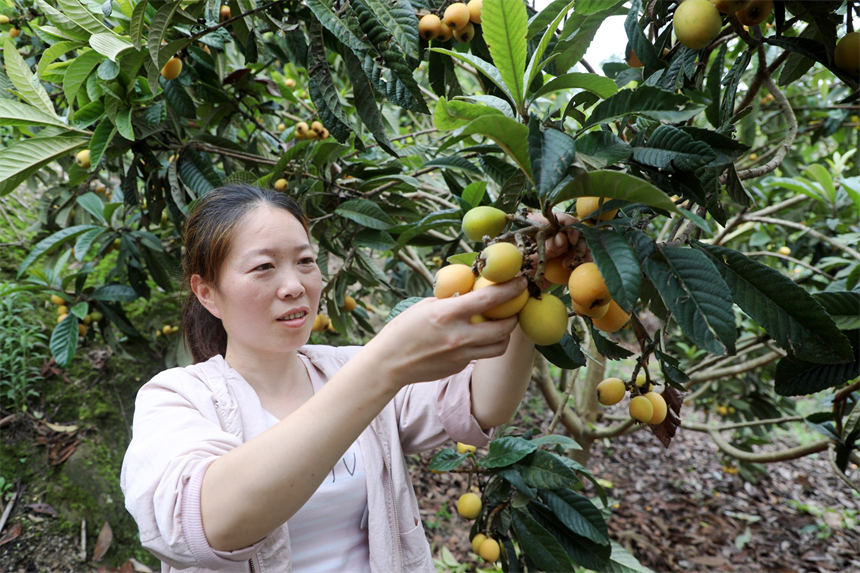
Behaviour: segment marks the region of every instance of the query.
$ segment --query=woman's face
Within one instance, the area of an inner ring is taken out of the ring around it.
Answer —
[[[292,214],[283,209],[266,204],[262,204],[244,215],[234,229],[230,250],[220,269],[217,285],[206,285],[197,280],[201,287],[194,289],[201,301],[212,314],[221,319],[228,336],[227,355],[256,355],[291,351],[306,343],[310,335],[321,295],[322,283],[321,273],[316,264],[315,255],[304,227]]]

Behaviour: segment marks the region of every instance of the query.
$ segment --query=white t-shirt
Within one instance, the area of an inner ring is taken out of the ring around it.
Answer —
[[[363,459],[358,445],[355,441],[336,464],[311,497],[287,522],[291,542],[292,570],[298,573],[319,573],[332,572],[369,573],[369,549],[366,525],[367,491]],[[323,383],[322,375],[309,363],[305,361],[316,393]],[[267,412],[270,427],[279,421],[275,416]]]

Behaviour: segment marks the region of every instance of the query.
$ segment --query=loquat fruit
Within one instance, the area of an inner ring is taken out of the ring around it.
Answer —
[[[273,184],[273,189],[277,191],[282,192],[287,188],[288,182],[285,178],[278,178]]]
[[[483,313],[483,317],[492,320],[507,318],[515,315],[519,313],[528,301],[529,297],[528,289],[524,288],[517,296]],[[495,283],[482,276],[476,279],[473,290],[477,290],[497,283]]]
[[[435,298],[447,298],[459,294],[464,294],[471,291],[475,282],[475,276],[470,266],[464,264],[456,263],[440,268],[437,272],[434,278],[434,286],[433,290]]]
[[[544,346],[554,344],[560,341],[567,330],[568,321],[567,308],[559,298],[551,294],[545,293],[539,298],[530,297],[518,315],[519,325],[526,337],[536,344]]]
[[[474,26],[471,21],[467,21],[466,25],[462,28],[454,31],[454,36],[457,41],[461,43],[469,43],[473,38],[475,34]]]
[[[499,235],[505,227],[507,220],[507,216],[505,212],[500,209],[489,206],[477,206],[466,212],[463,218],[461,227],[463,232],[470,241],[482,241],[486,237],[493,238]]]
[[[626,325],[630,319],[631,315],[625,311],[612,299],[609,303],[609,307],[605,315],[600,318],[592,318],[592,323],[594,327],[603,332],[616,332]]]
[[[603,306],[609,302],[611,298],[608,288],[595,262],[585,262],[573,269],[568,281],[569,292],[572,300],[585,309],[591,309]]]
[[[422,16],[418,24],[418,30],[420,37],[428,41],[437,38],[442,30],[442,22],[438,15],[432,14],[427,14]]]
[[[602,405],[609,406],[616,404],[622,400],[626,394],[626,385],[620,378],[614,377],[610,377],[601,381],[596,388],[598,400]]]
[[[75,162],[81,167],[85,169],[89,169],[91,165],[90,158],[90,149],[84,149],[77,152],[75,158]]]
[[[719,11],[709,0],[684,0],[676,9],[673,18],[673,28],[678,41],[683,45],[694,50],[699,50],[705,47],[719,34],[722,27],[722,21]]]
[[[479,259],[483,262],[483,266],[480,272],[483,277],[493,282],[500,283],[510,280],[519,274],[523,261],[522,253],[516,245],[506,242],[499,242],[486,246],[479,255]]]
[[[653,425],[662,423],[665,419],[668,412],[668,408],[665,400],[662,395],[654,391],[650,391],[643,395],[652,404],[652,414],[647,423]]]
[[[456,506],[458,514],[467,519],[474,519],[480,515],[482,507],[482,502],[480,496],[472,492],[468,492],[461,495],[458,500]]]
[[[632,398],[629,404],[629,415],[634,419],[640,422],[649,423],[654,413],[654,408],[652,403],[649,399],[642,395],[639,395]]]
[[[500,547],[498,542],[491,538],[487,538],[480,544],[478,553],[485,561],[492,562],[497,561],[500,555]]]
[[[736,12],[736,16],[739,22],[746,26],[757,26],[766,20],[772,11],[773,5],[773,0],[751,0],[747,5]]]
[[[178,56],[173,56],[165,63],[161,70],[161,76],[168,81],[176,79],[180,74],[182,70],[183,64],[182,60]]]
[[[467,4],[467,8],[469,9],[469,13],[470,21],[475,24],[481,24],[482,20],[482,4],[483,0],[469,0]]]
[[[442,20],[442,24],[454,30],[459,30],[466,26],[470,19],[470,11],[466,4],[462,2],[454,2],[445,9]]]

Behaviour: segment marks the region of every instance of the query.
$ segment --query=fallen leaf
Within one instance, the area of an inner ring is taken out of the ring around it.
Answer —
[[[98,535],[96,543],[93,549],[93,553],[92,560],[96,562],[100,561],[107,552],[112,542],[113,537],[111,525],[106,520]]]
[[[7,529],[5,534],[0,538],[0,546],[5,544],[18,538],[21,534],[23,530],[21,523],[15,522]]]
[[[47,427],[56,432],[61,433],[70,433],[74,432],[78,430],[78,426],[73,424],[66,425],[64,424],[56,424],[48,422],[44,422]]]
[[[58,512],[51,506],[46,503],[33,503],[25,506],[27,508],[37,513],[45,514],[55,518],[59,516]]]

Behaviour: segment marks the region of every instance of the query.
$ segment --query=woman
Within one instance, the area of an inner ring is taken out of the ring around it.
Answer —
[[[307,346],[321,296],[322,281],[301,209],[286,195],[241,184],[214,190],[198,202],[186,222],[184,272],[189,293],[183,312],[184,332],[195,364],[161,372],[140,389],[136,401],[132,439],[124,460],[121,479],[127,507],[139,525],[142,544],[162,560],[162,572],[186,567],[193,571],[430,571],[434,568],[403,455],[437,447],[452,440],[486,445],[493,427],[510,420],[530,379],[534,348],[516,326],[516,318],[472,324],[469,318],[516,296],[527,284],[523,277],[451,299],[426,298],[394,318],[364,347]]]

